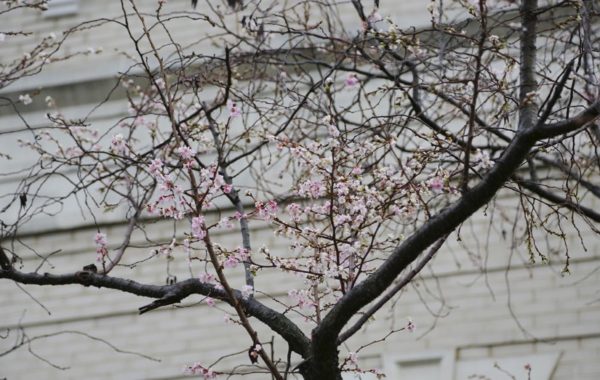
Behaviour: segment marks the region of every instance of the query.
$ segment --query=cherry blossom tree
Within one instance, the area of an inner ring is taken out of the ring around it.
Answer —
[[[0,86],[4,88],[59,61],[97,53],[89,50],[63,55],[61,44],[82,30],[116,23],[130,44],[131,68],[116,78],[128,101],[129,114],[105,128],[69,116],[48,96],[48,127],[29,131],[31,138],[22,141],[22,152],[39,158],[12,194],[2,194],[1,279],[40,286],[76,284],[110,289],[154,299],[138,309],[142,313],[175,304],[192,295],[202,295],[209,306],[221,303],[231,308],[227,319],[243,328],[250,340],[250,362],[280,380],[295,372],[305,379],[340,379],[342,371],[381,373],[376,369],[358,368],[356,350],[341,356],[339,347],[371,321],[372,317],[414,279],[435,255],[442,254],[446,239],[460,239],[460,227],[480,209],[493,210],[498,195],[508,196],[526,229],[524,238],[532,262],[548,259],[537,243],[535,232],[541,230],[565,243],[564,272],[569,270],[567,229],[590,229],[596,233],[600,215],[591,204],[598,201],[600,87],[598,75],[598,7],[592,0],[542,1],[465,0],[429,2],[430,24],[403,29],[395,22],[397,15],[378,10],[379,2],[285,1],[205,1],[183,13],[171,11],[169,2],[121,1],[122,13],[116,20],[94,19],[55,36],[44,37],[26,55],[5,60],[0,68]],[[55,206],[88,198],[80,213],[93,216],[116,209],[123,210],[124,235],[110,237],[100,227],[91,240],[90,264],[75,273],[22,267],[19,230]],[[155,222],[179,226],[171,242],[158,242],[146,235],[148,250],[155,255],[183,255],[188,258],[190,277],[170,280],[165,286],[112,275],[128,252],[132,236]],[[287,289],[288,297],[271,307],[255,296],[255,279],[269,271],[298,280],[303,286]],[[210,53],[180,44],[168,31],[173,22],[210,27],[198,40],[213,45]],[[291,247],[280,253],[251,238],[252,225],[266,225]],[[290,355],[268,352],[254,325],[265,324],[289,347]],[[53,177],[68,178],[65,196],[46,196],[46,183]],[[43,11],[45,2],[6,1],[0,18],[23,6]],[[205,378],[216,378],[220,370],[202,362],[189,365],[189,372]],[[16,99],[2,99],[20,112],[31,102],[33,94],[23,94]],[[0,42],[27,32],[3,30],[0,22]],[[237,288],[231,284],[232,273],[244,272],[245,283]],[[410,319],[393,333],[410,333],[416,326]],[[342,23],[339,14],[352,10],[353,23]],[[308,331],[293,321],[292,313],[310,324]],[[238,243],[229,247],[233,235]]]

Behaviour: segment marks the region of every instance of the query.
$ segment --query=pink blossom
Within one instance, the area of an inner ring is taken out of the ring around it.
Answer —
[[[255,345],[251,347],[250,352],[249,350],[250,360],[253,362],[251,363],[256,363],[258,359],[259,355],[259,354],[262,350],[262,346],[259,344],[255,344]]]
[[[339,226],[346,223],[351,222],[353,218],[349,215],[345,214],[340,214],[342,215],[336,215],[334,218],[334,226]]]
[[[164,175],[158,171],[162,164],[161,160],[154,160],[148,169],[155,175],[159,183],[160,194],[157,200],[147,205],[148,212],[160,214],[160,216],[174,218],[175,220],[179,220],[183,219],[187,207],[187,203],[185,199],[183,190],[180,186],[175,184],[173,178],[169,175]]]
[[[230,100],[227,101],[227,106],[229,110],[230,114],[230,117],[233,118],[237,117],[241,115],[241,110],[238,108],[237,103]]]
[[[192,159],[195,155],[196,154],[194,150],[187,146],[182,146],[178,148],[177,149],[177,153],[184,161],[188,161]]]
[[[83,152],[80,148],[76,147],[70,147],[65,150],[65,157],[69,159],[80,157],[82,154],[83,156]]]
[[[209,297],[208,296],[205,300],[205,303],[210,307],[214,307],[215,305],[215,300],[213,298]]]
[[[318,198],[325,194],[325,188],[322,182],[318,180],[307,180],[300,185],[298,192],[299,196],[308,196],[312,198]]]
[[[345,196],[349,194],[350,190],[347,183],[343,182],[337,182],[339,183],[335,183],[334,188],[335,193],[339,196],[341,197]]]
[[[162,191],[169,191],[174,189],[175,188],[175,184],[173,179],[171,175],[165,175],[163,176],[159,176],[160,183],[159,188]]]
[[[229,184],[224,184],[222,187],[222,189],[223,193],[228,194],[233,190],[233,185]]]
[[[108,253],[107,244],[107,237],[104,233],[98,232],[97,232],[94,238],[94,241],[96,245],[97,261],[102,262]]]
[[[162,90],[164,90],[166,89],[166,85],[165,81],[161,78],[156,78],[155,81],[155,85]]]
[[[225,229],[233,228],[234,226],[229,217],[224,217],[219,221],[217,226],[220,228],[227,228]]]
[[[239,260],[233,255],[229,255],[223,264],[224,268],[234,268],[239,264]]]
[[[147,121],[146,120],[143,116],[136,116],[133,121],[132,124],[133,127],[138,127],[146,125]],[[128,125],[124,123],[121,126],[124,128],[128,128]]]
[[[276,215],[278,211],[278,203],[274,200],[270,200],[265,203],[258,201],[255,204],[256,210],[257,208],[258,215],[262,220],[268,221],[272,220]]]
[[[202,365],[198,363],[195,363],[185,368],[184,373],[190,375],[200,375],[206,380],[211,379],[215,379],[217,374],[216,372],[209,368],[206,368],[202,366]]]
[[[296,203],[290,203],[286,208],[286,212],[291,216],[293,221],[298,221],[302,211],[301,206]]]
[[[151,163],[148,168],[149,172],[153,175],[155,175],[160,172],[161,172],[163,167],[163,163],[161,159],[155,159],[151,161]]]
[[[204,228],[204,217],[202,216],[192,217],[192,235],[198,239],[199,240],[203,240],[206,235],[206,231]]]
[[[126,153],[127,149],[126,143],[124,138],[122,134],[117,134],[112,138],[111,143],[111,148],[113,152],[117,154],[121,154],[121,155]]]
[[[488,169],[492,167],[493,163],[490,158],[488,153],[478,150],[474,158],[475,158],[476,168],[479,169]]]
[[[443,190],[444,184],[442,178],[438,176],[431,178],[427,183],[427,184],[430,189],[431,190],[435,192],[440,192]]]
[[[405,327],[408,332],[412,333],[416,330],[416,326],[411,318],[409,317],[407,320],[407,322],[406,327]]]
[[[242,296],[244,299],[248,299],[250,297],[254,294],[254,290],[253,286],[249,285],[244,285],[243,287],[242,285],[241,292]]]
[[[377,12],[377,8],[375,8],[369,16],[368,16],[366,21],[362,21],[361,23],[361,27],[364,31],[368,31],[373,25],[374,24],[379,22],[383,20],[383,17]]]
[[[345,80],[345,85],[349,87],[353,87],[359,83],[359,80],[356,74],[357,73],[348,73]]]
[[[355,217],[359,216],[364,217],[368,212],[368,208],[366,204],[364,199],[359,199],[352,205],[351,210]]]
[[[208,283],[211,284],[216,282],[216,280],[215,276],[209,273],[204,272],[199,275],[199,280],[204,283]]]
[[[395,205],[392,208],[393,212],[403,220],[406,221],[412,220],[416,215],[417,213],[417,209],[416,207],[412,205],[408,205],[403,207],[399,207]]]
[[[383,16],[376,10],[378,9],[373,9],[373,10],[369,16],[368,17],[368,22],[372,24],[375,23],[382,21],[383,21]]]
[[[97,245],[106,245],[107,243],[107,238],[105,234],[100,232],[97,232],[95,236],[94,241]]]
[[[314,302],[310,298],[310,296],[307,290],[297,290],[293,289],[288,292],[288,296],[295,301],[298,306],[302,309],[310,309],[314,307]]]
[[[353,352],[349,352],[347,356],[347,360],[351,363],[356,366],[358,365],[358,358],[357,353]]]
[[[353,244],[354,245],[343,243],[345,244],[341,244],[340,248],[340,252],[342,261],[346,261],[346,260],[357,252],[357,245],[359,245],[359,243],[357,242]]]
[[[244,261],[248,260],[249,256],[250,256],[249,251],[248,249],[242,247],[238,247],[235,254],[236,258],[240,261]]]
[[[328,128],[329,134],[332,138],[336,138],[339,137],[340,133],[336,125],[332,124],[329,124]]]

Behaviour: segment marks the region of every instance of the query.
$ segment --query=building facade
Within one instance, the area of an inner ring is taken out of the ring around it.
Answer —
[[[459,380],[478,379],[591,380],[600,378],[600,241],[592,229],[570,230],[570,275],[563,274],[564,252],[557,237],[538,235],[546,246],[549,262],[530,264],[525,242],[508,238],[513,224],[481,210],[461,230],[461,239],[451,238],[433,262],[390,307],[380,311],[368,325],[347,343],[353,347],[367,346],[357,354],[362,368],[383,370],[389,379]],[[212,363],[222,358],[213,368],[224,372],[246,365],[249,378],[266,379],[267,375],[253,374],[245,353],[227,358],[233,347],[246,347],[251,343],[241,327],[224,322],[225,308],[207,306],[201,297],[192,297],[179,304],[140,315],[137,309],[150,301],[113,290],[68,286],[52,287],[20,286],[4,279],[0,284],[0,358],[0,379],[185,379],[184,367],[194,362]],[[114,85],[114,76],[130,67],[126,54],[132,47],[117,22],[86,30],[84,21],[91,19],[119,20],[121,2],[94,2],[71,0],[50,0],[47,11],[16,13],[11,25],[0,25],[1,29],[32,31],[25,40],[10,36],[0,43],[1,57],[23,56],[38,40],[71,28],[80,29],[61,46],[65,55],[74,54],[74,58],[52,64],[36,75],[28,76],[2,89],[1,96],[14,99],[26,93],[33,97],[31,105],[16,105],[32,128],[46,125],[48,108],[44,97],[51,96],[70,118],[84,117]],[[38,215],[35,223],[24,224],[18,235],[21,246],[49,255],[39,269],[40,257],[26,251],[22,254],[24,270],[75,272],[95,259],[94,235],[99,225],[108,236],[121,236],[126,228],[120,211],[105,214],[97,220],[81,220],[77,204],[63,204],[59,215]],[[126,265],[116,268],[113,274],[145,283],[163,284],[169,278],[185,279],[190,276],[187,259],[180,251],[168,256],[155,255],[144,248],[145,236],[134,234]],[[23,153],[18,141],[31,137],[18,114],[5,105],[0,111],[0,153],[14,157],[1,163],[0,194],[14,194],[26,172],[18,170],[34,162]],[[400,25],[425,25],[430,17],[425,5],[382,4],[381,14],[397,15]],[[100,126],[108,125],[129,111],[123,93],[100,106],[88,120]],[[252,222],[252,239],[274,251],[287,251],[289,242],[277,236],[264,223]],[[171,24],[171,31],[178,41],[195,45],[198,50],[213,48],[206,40],[195,41],[204,31],[190,28],[184,20]],[[256,277],[256,289],[275,297],[287,297],[290,286],[274,274]],[[147,220],[145,231],[155,241],[171,241],[174,232],[158,220]],[[189,1],[166,1],[172,12],[189,12]],[[415,332],[402,331],[387,337],[388,332],[403,326],[409,318],[416,324]],[[349,7],[339,16],[351,24],[355,15]],[[264,339],[274,334],[256,323],[259,334]],[[225,241],[238,238],[235,231],[216,237]],[[244,283],[241,271],[230,280],[235,286]],[[374,374],[346,374],[345,378],[374,378]],[[275,349],[283,358],[286,346],[276,340]],[[267,304],[274,303],[267,296],[256,295]],[[512,204],[501,196],[494,202]],[[144,5],[149,13],[158,5]],[[56,196],[61,196],[60,184],[56,184]]]

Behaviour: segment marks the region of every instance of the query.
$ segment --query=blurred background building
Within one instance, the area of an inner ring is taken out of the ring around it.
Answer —
[[[450,380],[483,379],[594,380],[600,377],[600,241],[588,230],[579,231],[588,251],[584,250],[575,232],[571,238],[571,275],[561,276],[564,252],[555,250],[553,242],[548,243],[549,264],[529,265],[524,245],[502,239],[504,223],[492,223],[482,210],[474,220],[462,227],[462,241],[451,240],[417,282],[402,294],[400,300],[378,314],[376,320],[351,339],[353,346],[383,338],[390,329],[401,327],[409,316],[418,325],[415,333],[397,333],[361,351],[358,358],[364,367],[385,370],[389,379]],[[116,291],[75,286],[49,287],[19,286],[9,281],[0,281],[0,355],[22,339],[32,341],[0,358],[0,378],[13,379],[182,379],[185,365],[198,361],[208,364],[251,343],[241,328],[224,323],[222,309],[208,307],[196,298],[140,316],[137,309],[150,301]],[[115,75],[128,69],[130,62],[126,55],[132,48],[130,39],[123,36],[124,30],[117,23],[106,21],[103,26],[77,32],[60,47],[64,55],[81,53],[71,59],[49,65],[40,73],[20,80],[1,90],[0,97],[14,99],[29,93],[33,103],[18,106],[31,128],[47,125],[45,96],[51,96],[69,118],[85,117],[115,87]],[[119,236],[125,228],[119,211],[104,215],[98,220],[82,220],[77,204],[64,204],[58,215],[41,215],[20,230],[21,246],[31,246],[47,254],[60,250],[60,254],[50,256],[40,271],[72,272],[95,260],[93,237],[98,223],[109,236]],[[5,24],[0,24],[0,30],[25,30],[34,33],[26,38],[7,37],[0,45],[0,58],[23,56],[36,42],[52,33],[58,35],[93,18],[118,19],[122,13],[120,1],[50,0],[47,12],[18,12]],[[19,140],[31,138],[21,118],[9,107],[0,108],[0,152],[14,157],[2,163],[0,182],[0,194],[14,193],[26,171],[19,171],[35,161],[19,147]],[[141,236],[135,237],[141,246],[128,252],[129,267],[118,267],[113,273],[145,283],[163,284],[167,276],[189,277],[185,257],[158,258],[139,265],[132,264],[149,257]],[[426,25],[430,17],[425,2],[395,2],[382,0],[381,14],[394,16],[401,25]],[[119,90],[88,119],[100,128],[127,114],[127,101]],[[172,37],[182,44],[195,44],[204,31],[184,19],[171,25]],[[254,240],[275,250],[287,250],[286,242],[278,240],[268,228],[253,223]],[[256,288],[284,298],[287,293],[276,277],[258,277]],[[158,222],[150,222],[146,229],[156,241],[169,241],[173,234]],[[215,368],[223,371],[248,362],[242,357],[224,358]],[[172,11],[190,11],[189,0],[169,0],[165,5]],[[40,258],[23,250],[25,268],[39,265]],[[340,17],[350,23],[356,23],[355,15],[349,7]],[[138,2],[149,11],[156,7],[156,2]],[[208,42],[200,42],[194,49],[212,49]],[[256,324],[263,339],[273,335]],[[61,195],[60,183],[56,183],[56,194]]]

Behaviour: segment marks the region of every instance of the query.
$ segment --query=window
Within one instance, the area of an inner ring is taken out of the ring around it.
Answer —
[[[463,380],[484,378],[497,379],[511,379],[511,377],[518,380],[522,379],[541,380],[550,380],[556,366],[559,356],[558,352],[549,354],[528,355],[498,358],[467,360],[462,360],[457,363],[456,368],[456,380]]]
[[[431,380],[452,380],[454,369],[454,356],[452,351],[445,351],[443,352],[426,352],[413,355],[405,355],[387,356],[384,358],[385,368],[385,373],[389,379],[408,379]]]
[[[45,18],[51,18],[72,15],[78,13],[79,4],[79,0],[48,0],[48,9],[43,13]]]

